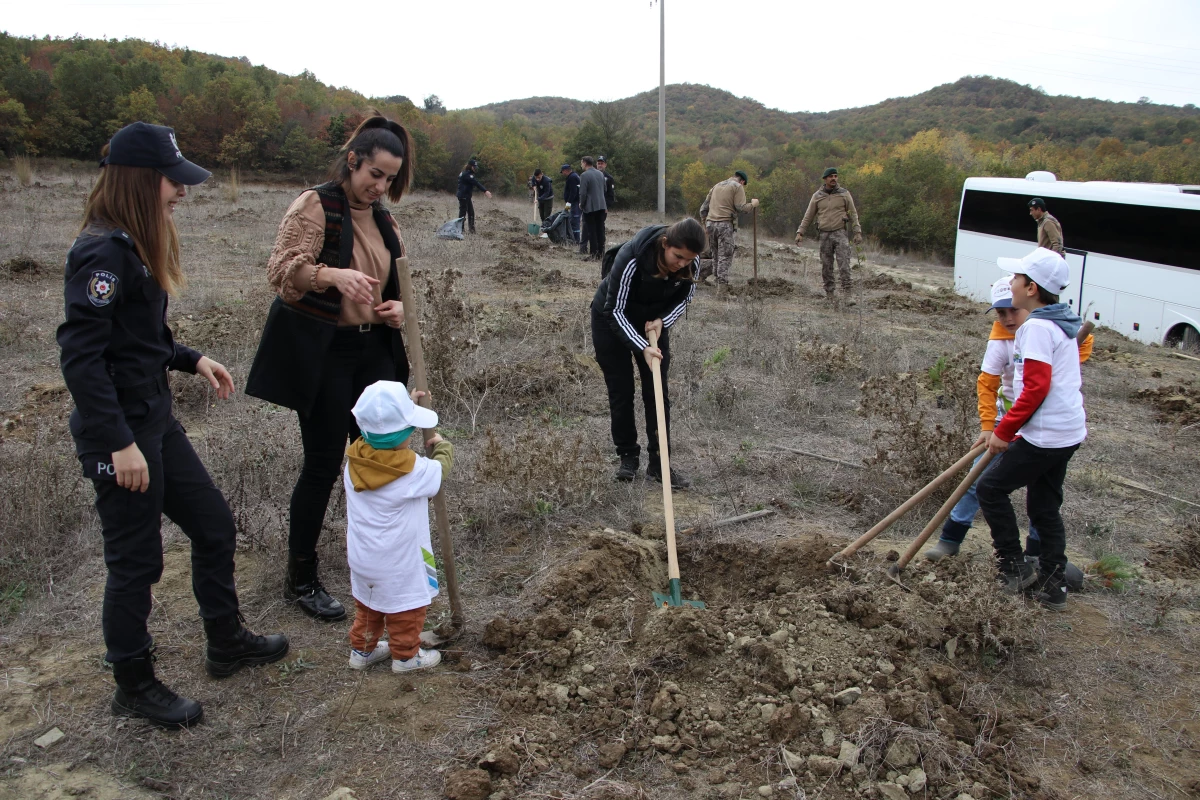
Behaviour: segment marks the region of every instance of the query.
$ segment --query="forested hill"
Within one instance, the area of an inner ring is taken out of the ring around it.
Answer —
[[[739,98],[726,91],[702,85],[680,84],[668,85],[668,134],[673,141],[701,146],[744,147],[757,138],[761,144],[775,144],[798,135],[822,139],[887,144],[905,141],[922,130],[960,131],[986,141],[1020,143],[1048,140],[1067,145],[1081,145],[1091,138],[1115,137],[1127,142],[1144,141],[1152,145],[1178,144],[1200,132],[1200,110],[1192,105],[1180,107],[1149,103],[1123,103],[1048,94],[1012,81],[982,76],[965,78],[910,97],[894,98],[869,106],[821,113],[777,111],[749,98]],[[533,124],[557,127],[580,125],[588,114],[588,103],[562,98],[538,97],[481,106],[502,120],[521,114]],[[653,135],[657,124],[657,89],[633,96],[624,101],[636,117],[645,135]]]

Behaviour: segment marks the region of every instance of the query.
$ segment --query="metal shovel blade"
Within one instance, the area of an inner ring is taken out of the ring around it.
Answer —
[[[661,607],[671,607],[690,606],[702,609],[706,607],[703,601],[684,599],[681,595],[681,580],[672,578],[669,582],[669,589],[667,594],[656,592],[652,592],[653,601],[656,606]]]
[[[896,564],[892,564],[887,571],[888,579],[906,591],[912,591],[900,579],[901,568]]]

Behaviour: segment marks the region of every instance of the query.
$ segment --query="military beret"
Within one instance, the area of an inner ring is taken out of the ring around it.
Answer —
[[[822,180],[832,175],[837,175],[839,170],[835,167],[831,167],[824,170],[822,176]]]
[[[738,170],[733,174],[737,177],[740,178],[743,182],[748,184],[748,176],[746,172],[742,170]]]

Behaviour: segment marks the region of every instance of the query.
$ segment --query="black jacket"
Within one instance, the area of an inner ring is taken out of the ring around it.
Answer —
[[[118,391],[160,380],[167,369],[194,373],[201,354],[175,342],[166,321],[168,297],[139,257],[129,236],[124,230],[91,226],[80,234],[68,254],[65,269],[65,320],[57,329],[61,370],[75,404],[69,423],[73,437],[112,453],[134,443],[134,435],[118,400]]]
[[[605,170],[603,173],[605,182],[604,197],[606,206],[610,209],[615,205],[615,182],[612,176]]]
[[[471,199],[474,190],[477,189],[484,192],[488,191],[476,178],[473,171],[467,169],[460,172],[458,179],[457,193],[456,194],[457,199]]]
[[[572,170],[565,178],[564,202],[572,204],[572,208],[578,207],[579,199],[580,176]]]
[[[537,190],[537,200],[540,202],[554,199],[554,193],[552,180],[547,175],[543,174],[541,178],[534,180],[533,185]]]
[[[591,310],[608,318],[611,328],[635,352],[642,352],[649,344],[644,335],[646,321],[662,319],[665,332],[683,315],[695,292],[694,276],[700,263],[697,256],[687,277],[659,279],[657,262],[658,253],[657,240],[667,230],[665,225],[653,225],[643,229],[632,239],[620,247],[610,273],[602,281],[593,298]]]

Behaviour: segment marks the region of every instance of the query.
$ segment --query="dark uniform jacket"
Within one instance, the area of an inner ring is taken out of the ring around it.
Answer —
[[[541,178],[534,181],[534,185],[537,190],[537,198],[538,202],[552,200],[554,197],[553,183],[549,176],[544,174]]]
[[[577,207],[579,202],[579,197],[580,177],[576,172],[572,171],[566,176],[564,195],[564,201],[571,204],[573,208]]]
[[[460,172],[458,179],[457,193],[456,194],[457,199],[471,199],[475,189],[485,192],[488,191],[476,178],[474,174],[469,168]]]
[[[612,208],[615,203],[615,182],[612,176],[606,171],[603,172],[605,182],[604,195],[605,203],[607,208]]]
[[[657,240],[667,230],[665,225],[653,225],[643,229],[632,239],[620,247],[610,272],[602,281],[593,298],[591,310],[608,318],[611,329],[635,352],[642,352],[649,344],[644,335],[646,322],[662,318],[664,334],[683,314],[695,293],[694,276],[699,265],[699,257],[694,261],[689,271],[681,271],[678,278],[659,279],[657,262]]]
[[[132,240],[124,230],[91,226],[79,235],[68,254],[65,269],[65,320],[57,330],[62,373],[75,404],[69,425],[80,452],[90,449],[114,452],[133,444],[135,437],[120,404],[118,393],[162,380],[167,369],[194,373],[201,354],[176,342],[166,322],[168,296],[136,253]]]

